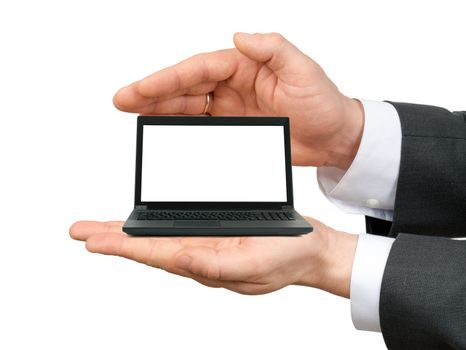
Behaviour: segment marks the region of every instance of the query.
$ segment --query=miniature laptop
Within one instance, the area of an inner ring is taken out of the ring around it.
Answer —
[[[176,116],[160,117],[139,116],[137,124],[137,145],[135,199],[134,209],[122,228],[126,233],[139,236],[273,236],[299,235],[311,232],[313,227],[293,208],[292,168],[291,161],[289,119],[285,117],[180,117]]]

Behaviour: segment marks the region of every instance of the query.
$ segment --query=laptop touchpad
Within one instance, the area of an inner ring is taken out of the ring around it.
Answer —
[[[216,220],[175,220],[174,223],[174,227],[220,227],[220,221]]]

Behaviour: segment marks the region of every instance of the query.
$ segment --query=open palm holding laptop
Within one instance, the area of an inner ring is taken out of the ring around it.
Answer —
[[[208,112],[215,116],[231,115],[242,116],[290,116],[292,165],[313,166],[332,166],[347,170],[357,152],[363,129],[363,113],[358,101],[342,95],[317,64],[278,34],[236,34],[234,39],[236,48],[198,55],[123,88],[114,97],[115,106],[124,111],[150,115],[167,114],[196,115]],[[76,222],[69,231],[73,238],[86,241],[86,248],[92,252],[121,256],[194,279],[208,286],[225,288],[242,293],[255,294],[270,292],[290,284],[300,284],[319,288],[348,298],[352,264],[358,236],[334,230],[313,219],[307,218],[314,227],[313,234],[296,237],[190,237],[180,238],[130,237],[122,232],[123,222]]]

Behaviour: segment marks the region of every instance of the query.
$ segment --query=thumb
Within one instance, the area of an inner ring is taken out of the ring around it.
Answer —
[[[212,247],[200,246],[192,246],[184,249],[178,253],[175,262],[175,266],[180,269],[187,271],[196,275],[210,280],[227,281],[243,281],[249,278],[252,274],[257,272],[257,268],[254,264],[254,258],[243,253],[241,249],[229,249],[222,251]]]
[[[234,34],[234,42],[237,49],[244,55],[253,60],[260,62],[264,62],[270,69],[278,74],[283,71],[288,73],[292,72],[301,73],[311,64],[316,64],[312,60],[281,35],[277,33],[256,34],[240,33]]]

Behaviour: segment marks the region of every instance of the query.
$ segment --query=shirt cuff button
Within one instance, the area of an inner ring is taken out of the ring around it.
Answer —
[[[379,208],[380,203],[379,202],[377,199],[368,199],[367,201],[366,199],[366,203],[367,207],[372,208]]]

